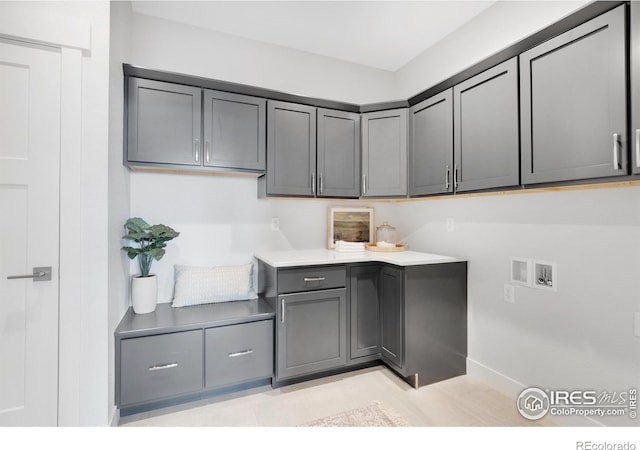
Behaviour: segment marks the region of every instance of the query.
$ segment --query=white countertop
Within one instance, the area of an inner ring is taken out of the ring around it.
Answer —
[[[370,251],[352,252],[341,252],[325,249],[310,249],[308,250],[268,251],[255,253],[255,257],[273,267],[288,267],[333,264],[367,262],[378,262],[387,263],[399,266],[406,266],[468,261],[464,258],[411,251],[407,250],[399,252],[374,252]]]

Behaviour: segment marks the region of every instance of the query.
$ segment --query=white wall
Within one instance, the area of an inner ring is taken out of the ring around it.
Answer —
[[[129,261],[126,255],[121,249],[124,222],[129,218],[131,197],[130,186],[130,172],[122,163],[124,131],[123,127],[124,79],[122,63],[129,60],[129,56],[131,28],[131,6],[129,2],[110,2],[111,19],[110,24],[109,99],[109,196],[108,233],[109,271],[108,282],[109,314],[108,335],[112,336],[115,329],[124,313],[129,306]],[[109,383],[109,414],[110,422],[115,409],[114,339],[108,338]]]
[[[473,65],[568,15],[588,3],[588,1],[581,0],[577,1],[499,1],[415,58],[395,73],[396,98],[409,98],[428,88]]]
[[[445,198],[396,203],[349,202],[345,204],[374,205],[379,223],[389,219],[414,250],[469,256],[469,348],[470,370],[498,382],[513,395],[522,386],[537,385],[551,388],[617,390],[638,385],[640,339],[633,337],[633,311],[640,311],[638,276],[640,265],[640,207],[638,186],[604,189]],[[255,85],[294,93],[360,103],[410,97],[572,12],[586,2],[500,2],[397,72],[392,88],[386,75],[364,71],[314,57],[134,14],[131,64]],[[166,223],[181,232],[181,236],[168,244],[167,256],[153,267],[160,276],[160,301],[171,300],[172,264],[233,264],[248,261],[255,250],[275,248],[308,248],[325,246],[326,208],[341,201],[256,199],[256,179],[216,176],[131,173],[131,215],[139,215],[153,223]],[[558,291],[554,293],[517,287],[515,304],[503,302],[503,285],[508,282],[510,255],[555,261],[558,265]],[[281,232],[270,232],[270,217],[280,217]],[[454,218],[454,233],[445,232],[446,218]]]
[[[288,93],[358,104],[363,104],[394,99],[393,73],[317,55],[229,35],[140,14],[134,14],[131,56],[131,63],[152,69],[164,70],[261,87]]]
[[[173,293],[173,264],[203,265],[239,264],[251,261],[255,250],[326,247],[326,210],[331,205],[344,205],[343,201],[257,199],[257,180],[253,177],[160,174],[131,172],[131,215],[142,217],[151,223],[163,223],[173,227],[182,234],[168,244],[166,256],[152,267],[159,276],[159,302],[171,301]],[[134,13],[129,64],[239,83],[290,93],[359,104],[372,103],[393,98],[393,74],[387,72],[316,55]],[[270,232],[271,217],[280,217],[281,232]],[[139,273],[134,261],[130,273]]]
[[[400,232],[414,250],[469,256],[469,371],[484,378],[512,395],[517,395],[523,386],[537,386],[553,389],[625,390],[638,384],[640,341],[633,333],[634,311],[640,311],[640,260],[640,187],[619,187],[590,190],[440,198],[399,204],[395,220]],[[399,93],[407,97],[441,81],[572,12],[586,2],[499,2],[396,72]],[[558,292],[550,292],[521,287],[515,289],[515,305],[502,300],[504,284],[509,282],[510,256],[555,261],[558,269]],[[454,232],[446,233],[446,221],[454,219]],[[599,419],[602,423],[621,424],[621,419]]]
[[[205,266],[243,264],[253,261],[253,253],[262,250],[277,250],[323,248],[327,246],[327,211],[330,206],[364,205],[356,201],[308,199],[257,199],[257,182],[254,177],[215,175],[193,175],[146,173],[131,173],[131,215],[142,217],[150,223],[162,223],[170,226],[180,232],[180,236],[168,243],[165,258],[152,264],[152,272],[157,274],[159,279],[159,302],[170,302],[173,296],[173,264]],[[394,205],[386,202],[367,202],[376,208],[377,222],[390,219]],[[271,217],[279,217],[280,231],[271,231]],[[131,273],[139,273],[136,263],[132,263]]]

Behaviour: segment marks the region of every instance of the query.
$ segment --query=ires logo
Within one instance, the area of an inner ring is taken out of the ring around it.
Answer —
[[[598,394],[594,391],[581,391],[549,391],[548,395],[552,406],[590,406],[598,404]]]
[[[572,391],[562,390],[544,390],[533,387],[522,391],[517,400],[517,408],[521,415],[530,420],[539,420],[548,413],[552,415],[561,416],[577,415],[586,417],[591,416],[603,417],[608,416],[619,416],[628,415],[632,419],[637,418],[637,388],[619,392],[615,391],[611,392],[603,391],[599,393],[594,390],[576,390]]]

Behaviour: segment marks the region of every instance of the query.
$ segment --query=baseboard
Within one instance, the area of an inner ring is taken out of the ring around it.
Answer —
[[[479,380],[510,398],[514,400],[514,409],[516,400],[519,395],[525,388],[530,387],[469,358],[467,358],[467,375]],[[560,426],[573,426],[571,427],[586,426],[590,427],[597,426],[606,426],[600,422],[591,418],[576,416],[552,416],[548,418]]]
[[[113,427],[117,427],[119,423],[120,417],[120,410],[116,407],[113,412],[112,415],[109,426]]]

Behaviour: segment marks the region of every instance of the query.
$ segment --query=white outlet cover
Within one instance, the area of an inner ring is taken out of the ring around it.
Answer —
[[[447,218],[446,221],[446,231],[449,232],[453,232],[454,230],[454,219],[452,218]]]
[[[503,298],[505,302],[514,303],[515,303],[515,287],[512,285],[508,284],[504,284],[504,294]]]
[[[279,218],[275,217],[271,219],[271,230],[274,231],[279,231]]]

